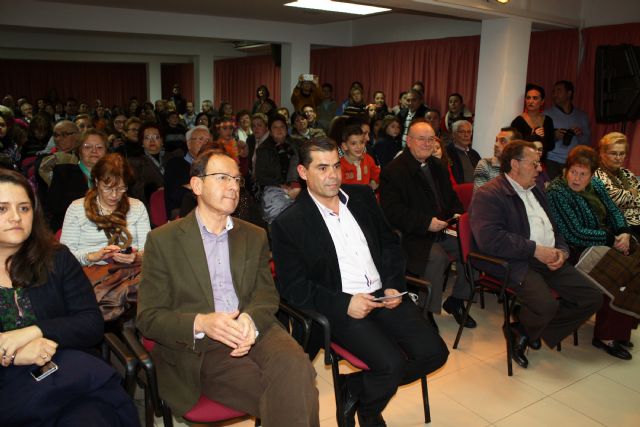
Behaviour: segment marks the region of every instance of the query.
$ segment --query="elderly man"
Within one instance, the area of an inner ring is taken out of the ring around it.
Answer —
[[[523,138],[517,129],[510,127],[503,127],[496,136],[494,146],[494,155],[489,158],[482,158],[477,164],[474,173],[474,191],[500,174],[500,159],[503,147],[513,140]]]
[[[566,262],[569,252],[569,248],[552,221],[545,196],[535,184],[536,178],[542,169],[538,153],[533,143],[516,139],[504,147],[501,158],[501,174],[490,182],[478,189],[473,198],[470,209],[470,223],[476,247],[482,253],[504,259],[510,263],[510,286],[523,305],[519,313],[519,322],[513,323],[504,332],[514,334],[512,353],[513,360],[525,369],[529,364],[525,353],[527,347],[538,349],[541,345],[540,339],[544,340],[550,347],[554,347],[598,310],[602,302],[601,292],[590,284],[588,280]],[[490,266],[480,265],[485,271],[498,275],[504,273]],[[551,288],[560,295],[559,300],[550,292]]]
[[[319,426],[318,392],[315,386],[315,370],[301,348],[279,324],[275,316],[279,302],[269,266],[269,248],[265,231],[230,215],[236,209],[243,180],[235,161],[227,155],[208,149],[192,163],[190,185],[198,200],[198,206],[188,216],[151,232],[147,239],[141,287],[139,295],[137,324],[142,334],[158,342],[153,351],[159,378],[160,392],[177,414],[183,414],[196,404],[201,394],[233,408],[261,418],[264,427],[299,426]]]
[[[54,127],[53,134],[55,146],[51,153],[36,161],[36,167],[38,171],[39,178],[46,184],[46,188],[50,187],[54,167],[58,164],[70,163],[77,164],[78,159],[73,150],[77,147],[79,139],[79,129],[72,121],[64,120],[57,123]]]
[[[172,219],[177,216],[183,201],[184,196],[190,193],[189,181],[191,165],[204,145],[211,142],[212,138],[209,129],[203,125],[199,125],[186,132],[187,144],[187,153],[183,155],[178,155],[170,159],[166,165],[164,174],[165,202],[168,218]]]
[[[353,414],[356,406],[361,427],[386,426],[381,413],[401,383],[411,382],[437,369],[445,363],[448,353],[445,344],[409,299],[400,295],[406,288],[404,276],[404,259],[396,236],[383,218],[372,191],[368,187],[356,185],[341,185],[340,161],[337,146],[329,140],[310,140],[301,145],[298,173],[307,184],[295,203],[272,223],[272,248],[281,293],[288,302],[302,308],[316,310],[326,315],[331,325],[332,339],[367,363],[370,369],[364,372],[348,376],[344,408],[348,426],[354,426]],[[389,299],[377,301],[383,295]]]
[[[452,124],[452,142],[447,145],[447,153],[452,163],[451,168],[454,178],[458,184],[465,183],[472,183],[474,180],[474,173],[476,165],[480,159],[480,155],[471,147],[472,140],[473,126],[468,120],[458,120]]]
[[[397,157],[382,169],[380,180],[380,200],[382,208],[391,225],[402,233],[402,243],[408,257],[407,271],[412,274],[423,277],[432,283],[432,291],[431,300],[427,302],[425,315],[435,324],[433,313],[440,314],[441,306],[461,324],[464,315],[464,301],[470,297],[471,286],[463,273],[464,269],[459,259],[459,251],[456,239],[445,233],[449,221],[463,212],[463,207],[452,187],[446,165],[432,155],[437,142],[433,128],[425,121],[418,121],[411,124],[407,137],[407,148]],[[456,259],[457,277],[451,296],[442,304],[443,282],[445,269],[449,267],[452,258]],[[468,318],[464,327],[472,328],[477,325],[473,318]]]

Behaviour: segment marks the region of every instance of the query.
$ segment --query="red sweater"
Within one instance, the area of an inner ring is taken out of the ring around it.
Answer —
[[[350,163],[346,158],[346,156],[340,159],[342,176],[342,183],[347,184],[363,184],[368,185],[372,180],[379,184],[380,167],[375,164],[375,162],[371,156],[365,153],[363,158],[358,165]]]

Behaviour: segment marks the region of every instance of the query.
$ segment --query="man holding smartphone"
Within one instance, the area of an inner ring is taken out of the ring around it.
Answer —
[[[272,224],[272,250],[281,294],[291,305],[320,312],[327,317],[331,325],[332,339],[365,362],[371,370],[347,376],[343,397],[348,426],[355,426],[353,417],[357,406],[360,427],[385,426],[381,413],[400,384],[411,382],[441,367],[449,356],[446,345],[410,299],[401,295],[406,289],[404,274],[405,261],[397,236],[386,223],[369,186],[349,185],[341,186],[341,172],[337,146],[330,140],[309,140],[300,147],[298,173],[307,184],[307,189],[302,191],[293,205],[278,216]]]

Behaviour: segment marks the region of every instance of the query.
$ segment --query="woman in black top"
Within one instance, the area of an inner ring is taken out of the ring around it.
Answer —
[[[545,96],[545,92],[543,88],[537,85],[531,84],[526,85],[525,100],[525,108],[524,112],[512,121],[511,126],[515,128],[522,134],[524,139],[528,141],[542,141],[544,153],[554,149],[555,145],[554,126],[552,118],[546,115],[542,112]]]

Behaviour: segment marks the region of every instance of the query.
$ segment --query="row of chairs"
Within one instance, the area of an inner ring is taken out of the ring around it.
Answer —
[[[154,417],[162,417],[165,427],[170,427],[174,424],[171,410],[158,391],[158,381],[151,353],[155,343],[137,333],[136,329],[124,328],[121,334],[123,341],[112,332],[105,334],[107,340],[111,343],[108,350],[113,353],[124,367],[124,386],[132,397],[137,383],[143,389],[145,406],[145,426],[150,427],[154,425]],[[285,301],[281,301],[277,316],[286,328],[306,351],[310,342],[312,331],[318,326],[320,331],[325,365],[331,366],[334,386],[337,422],[339,427],[348,425],[345,418],[341,391],[346,375],[340,373],[339,364],[342,359],[361,371],[370,369],[359,357],[331,341],[331,331],[329,323],[324,315],[311,311],[301,311],[290,306]],[[223,421],[246,416],[246,414],[225,406],[218,402],[209,399],[203,395],[194,406],[183,416],[187,421],[197,423],[207,423]],[[430,423],[431,419],[428,393],[427,376],[421,378],[422,394],[422,403],[425,423]],[[407,277],[407,285],[412,293],[424,293],[428,296],[430,289],[429,283],[419,279]],[[261,420],[257,419],[255,425],[259,426]],[[109,359],[109,352],[104,356]]]

